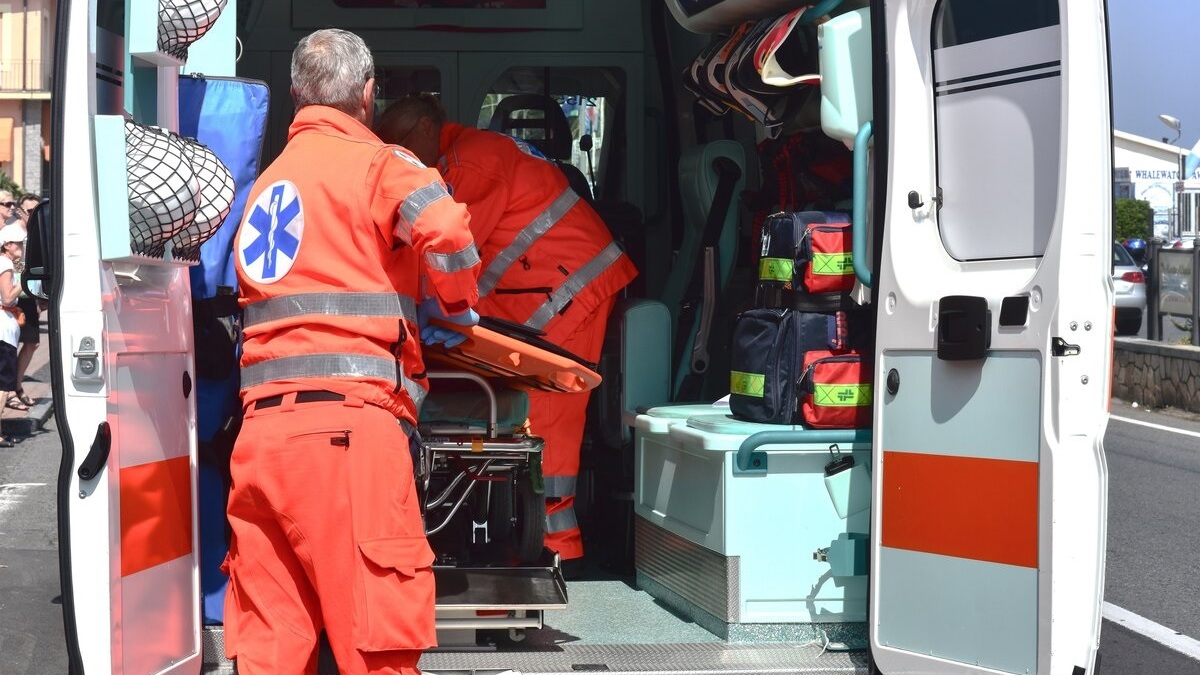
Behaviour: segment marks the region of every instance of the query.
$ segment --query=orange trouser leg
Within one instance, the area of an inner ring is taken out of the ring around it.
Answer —
[[[406,436],[388,411],[356,401],[295,404],[289,394],[280,407],[249,409],[231,459],[232,486],[227,511],[233,535],[229,559],[230,584],[226,604],[226,648],[242,675],[315,673],[317,636],[324,629],[342,674],[415,674],[422,649],[435,644],[432,553],[424,536]]]
[[[580,453],[590,392],[571,394],[529,391],[531,431],[545,441],[542,459],[547,501],[546,546],[559,553],[563,560],[583,557],[583,543],[574,508]],[[576,330],[566,336],[558,336],[551,330],[545,338],[590,362],[598,361],[603,345],[607,321],[615,302],[615,297],[606,300],[593,311],[591,317],[581,322]]]

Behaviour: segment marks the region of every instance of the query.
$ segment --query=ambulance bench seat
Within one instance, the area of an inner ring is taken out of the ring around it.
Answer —
[[[718,140],[687,149],[680,160],[680,187],[683,205],[683,237],[660,299],[624,299],[617,304],[610,320],[605,350],[610,372],[603,372],[604,382],[598,405],[609,410],[597,411],[604,421],[602,438],[608,447],[619,447],[631,441],[632,416],[640,410],[673,402],[680,374],[673,371],[673,353],[679,308],[686,298],[692,277],[703,257],[702,244],[706,224],[717,192],[719,177],[713,163],[720,158],[728,158],[745,174],[746,154],[742,144],[731,140]],[[738,214],[736,196],[744,186],[744,178],[739,178],[734,185],[734,198],[719,226],[717,295],[729,282],[736,255]],[[692,325],[686,347],[690,351],[696,327]]]

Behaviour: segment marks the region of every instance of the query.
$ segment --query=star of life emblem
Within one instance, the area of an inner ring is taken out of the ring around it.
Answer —
[[[299,194],[294,184],[287,180],[276,182],[262,191],[250,209],[238,236],[237,247],[239,255],[238,262],[245,274],[259,283],[269,284],[279,281],[289,272],[297,256],[304,229],[304,214]]]

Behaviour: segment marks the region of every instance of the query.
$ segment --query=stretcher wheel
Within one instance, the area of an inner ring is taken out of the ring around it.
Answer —
[[[514,491],[515,507],[518,517],[514,523],[516,555],[524,563],[531,563],[540,559],[544,546],[546,511],[544,496],[536,493],[531,480],[526,478],[518,481]]]
[[[490,538],[494,541],[505,542],[509,540],[513,533],[513,517],[515,496],[512,483],[508,481],[491,484],[487,516],[488,529]]]

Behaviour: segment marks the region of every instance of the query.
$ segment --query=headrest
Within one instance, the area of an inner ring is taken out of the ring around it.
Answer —
[[[566,116],[558,102],[548,96],[540,94],[515,94],[501,99],[494,110],[488,129],[505,134],[517,136],[536,148],[546,157],[556,160],[570,160],[573,139]],[[541,138],[533,137],[526,133],[512,134],[514,130],[531,130],[541,130]],[[539,116],[534,117],[528,116],[528,112],[541,112]]]

